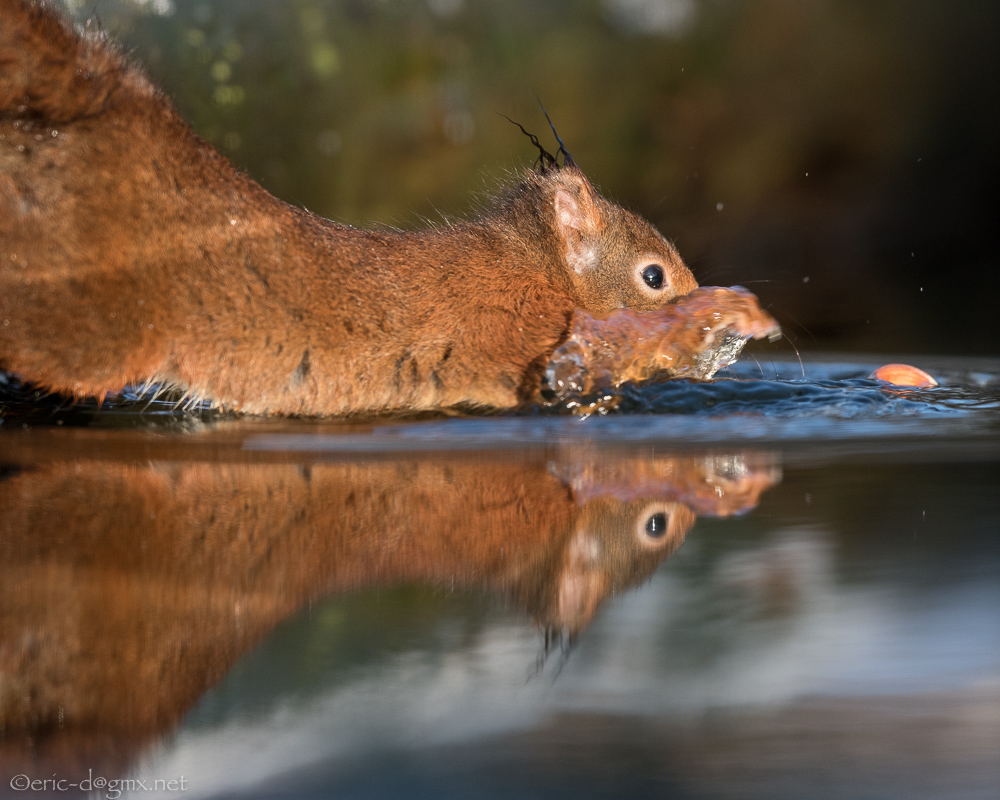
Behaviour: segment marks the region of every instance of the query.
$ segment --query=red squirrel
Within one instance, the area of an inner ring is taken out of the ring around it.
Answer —
[[[131,383],[176,386],[190,397],[243,412],[321,415],[463,407],[511,408],[535,396],[549,357],[566,338],[576,308],[600,316],[619,309],[656,310],[698,287],[673,246],[648,221],[603,198],[570,158],[561,167],[547,161],[498,195],[491,207],[476,219],[411,232],[362,230],[334,223],[277,200],[192,132],[163,95],[101,35],[80,32],[45,2],[0,1],[0,368],[59,393],[103,398]]]
[[[682,544],[697,515],[724,516],[746,512],[781,478],[776,463],[765,454],[658,456],[648,452],[587,454],[575,449],[488,459],[458,454],[317,463],[237,463],[222,437],[193,462],[191,447],[160,436],[126,445],[102,435],[72,438],[37,435],[14,442],[4,456],[32,467],[0,480],[0,719],[0,761],[10,762],[26,734],[39,737],[31,752],[51,750],[58,741],[124,740],[128,747],[168,731],[197,698],[280,621],[325,595],[429,585],[492,595],[505,607],[572,637],[585,629],[604,600],[640,584]]]

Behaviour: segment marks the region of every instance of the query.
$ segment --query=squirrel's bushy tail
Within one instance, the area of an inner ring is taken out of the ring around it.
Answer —
[[[44,0],[0,0],[0,116],[30,116],[54,123],[65,122],[99,113],[105,106],[110,96],[130,71],[102,33],[78,33],[64,16]]]

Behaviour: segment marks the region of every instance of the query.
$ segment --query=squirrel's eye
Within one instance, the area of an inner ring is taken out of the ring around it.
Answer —
[[[667,515],[663,512],[658,512],[651,515],[645,522],[645,531],[648,536],[653,539],[659,539],[666,533],[668,525]]]
[[[658,290],[662,288],[664,280],[664,275],[663,268],[659,265],[655,264],[651,264],[642,271],[642,278],[648,287]]]

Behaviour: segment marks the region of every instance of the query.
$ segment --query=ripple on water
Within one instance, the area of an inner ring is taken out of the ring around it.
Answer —
[[[941,359],[920,361],[942,385],[921,389],[892,386],[866,378],[883,360],[858,363],[826,359],[803,363],[744,360],[713,381],[674,380],[627,383],[612,392],[552,405],[531,405],[514,414],[429,415],[380,418],[367,434],[339,430],[330,422],[330,436],[310,436],[309,449],[353,450],[527,446],[558,440],[647,441],[795,440],[863,437],[994,436],[1000,432],[1000,359]],[[9,379],[0,382],[0,422],[10,427],[28,424],[123,426],[157,423],[181,424],[192,419],[223,422],[233,416],[131,389],[99,408],[93,401],[72,402],[40,394]],[[285,446],[302,438],[302,421],[292,419],[277,422],[286,429]]]

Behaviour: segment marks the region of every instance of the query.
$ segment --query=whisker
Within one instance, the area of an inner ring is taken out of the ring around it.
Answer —
[[[687,262],[690,269],[698,274],[699,282],[702,285],[715,285],[717,278],[723,278],[723,283],[727,273],[724,269],[718,268],[703,270],[698,267],[697,263],[691,262]]]
[[[817,341],[815,335],[806,327],[792,314],[788,312],[782,311],[780,313],[776,313],[772,306],[767,309],[778,318],[779,316],[781,320],[790,320],[793,325],[803,333],[809,336],[813,342]]]
[[[786,333],[782,337],[787,341],[794,351],[797,357],[799,364],[802,378],[805,379],[806,376],[804,368],[804,364],[799,350],[793,340]]]

